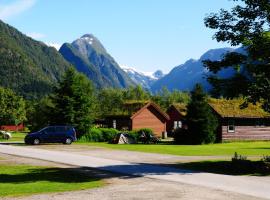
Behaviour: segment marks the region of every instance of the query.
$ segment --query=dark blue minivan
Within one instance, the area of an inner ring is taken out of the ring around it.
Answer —
[[[26,144],[32,144],[37,145],[41,143],[58,143],[71,144],[72,142],[77,140],[76,137],[76,132],[73,126],[48,126],[36,132],[28,134],[25,138],[24,140]]]

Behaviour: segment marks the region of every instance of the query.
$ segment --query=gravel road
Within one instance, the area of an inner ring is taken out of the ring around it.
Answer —
[[[209,200],[216,200],[220,199],[225,200],[261,200],[258,198],[235,193],[212,189],[205,187],[191,185],[166,181],[162,181],[139,177],[115,177],[110,174],[106,174],[102,173],[102,177],[104,177],[104,181],[107,183],[105,187],[94,189],[67,192],[43,194],[21,197],[16,197],[0,198],[2,200],[89,200],[138,200],[162,200],[166,199],[171,200],[188,200],[192,199]],[[0,153],[0,162],[9,163],[10,165],[23,164],[41,166],[49,166],[54,167],[69,168],[73,166],[29,158],[14,156]],[[95,176],[99,176],[100,172],[94,170],[90,173]]]
[[[120,195],[124,190],[128,195],[128,199],[145,199],[141,197],[149,197],[147,199],[159,199],[158,196],[169,199],[251,199],[270,198],[270,182],[269,178],[261,177],[235,176],[220,175],[207,173],[198,173],[161,166],[155,164],[135,163],[111,159],[99,158],[97,153],[97,156],[84,155],[80,155],[76,153],[53,150],[47,150],[35,148],[0,145],[0,152],[13,155],[45,160],[68,165],[89,167],[112,172],[126,174],[134,176],[139,176],[139,178],[130,178],[121,180],[122,182],[118,184],[113,184],[103,188],[91,190],[81,191],[81,193],[90,194],[89,199],[110,199],[125,199],[125,196],[118,196],[118,191]],[[66,193],[60,193],[54,196],[50,196],[50,199],[63,199],[60,195],[66,195]],[[141,190],[145,191],[145,195],[139,195],[141,198],[137,198],[136,190],[140,191]],[[39,195],[34,198],[41,199],[45,199],[46,195]],[[100,190],[106,190],[106,193],[96,193],[93,191],[98,191]],[[160,194],[153,196],[153,193]],[[72,192],[72,194],[76,194],[76,192]],[[75,196],[71,199],[76,199]],[[190,198],[190,194],[193,198]],[[133,195],[133,198],[130,195]]]

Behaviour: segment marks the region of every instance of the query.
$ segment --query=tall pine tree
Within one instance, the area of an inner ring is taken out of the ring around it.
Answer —
[[[188,128],[192,143],[197,144],[213,143],[216,139],[216,131],[218,124],[217,120],[213,113],[212,112],[210,107],[207,101],[207,97],[205,93],[204,93],[201,85],[197,84],[196,85],[194,89],[191,93],[191,100],[187,107],[187,118]]]
[[[95,110],[96,102],[94,92],[94,88],[91,82],[84,75],[77,72],[72,68],[67,70],[63,78],[59,83],[58,87],[55,88],[54,94],[51,98],[54,105],[54,109],[53,113],[52,122],[56,124],[69,124],[75,126],[79,135],[84,134],[91,126],[93,122],[95,115]]]

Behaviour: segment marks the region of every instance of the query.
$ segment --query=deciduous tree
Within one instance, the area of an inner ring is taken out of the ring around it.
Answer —
[[[24,99],[21,97],[16,95],[11,89],[7,89],[2,87],[0,87],[0,125],[7,124],[13,124],[17,125],[20,123],[21,123],[26,120],[26,116],[25,103]]]
[[[262,101],[263,107],[270,112],[270,49],[270,38],[269,34],[270,24],[270,4],[269,0],[233,0],[238,3],[238,4],[229,11],[222,9],[217,13],[211,14],[205,18],[205,26],[217,30],[213,37],[219,42],[227,42],[233,46],[242,46],[243,52],[233,52],[226,54],[222,60],[218,61],[205,60],[204,64],[211,72],[216,73],[225,68],[233,66],[237,74],[229,79],[221,79],[217,76],[213,76],[209,79],[213,84],[215,92],[228,97],[232,97],[240,95],[246,96],[249,101],[254,103]]]

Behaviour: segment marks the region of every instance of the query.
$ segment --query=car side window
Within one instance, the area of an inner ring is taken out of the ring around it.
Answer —
[[[47,127],[49,128],[45,129],[45,132],[50,133],[54,133],[55,132],[55,128],[53,127]]]
[[[65,131],[65,127],[57,127],[55,128],[56,132],[57,133],[63,133]]]

